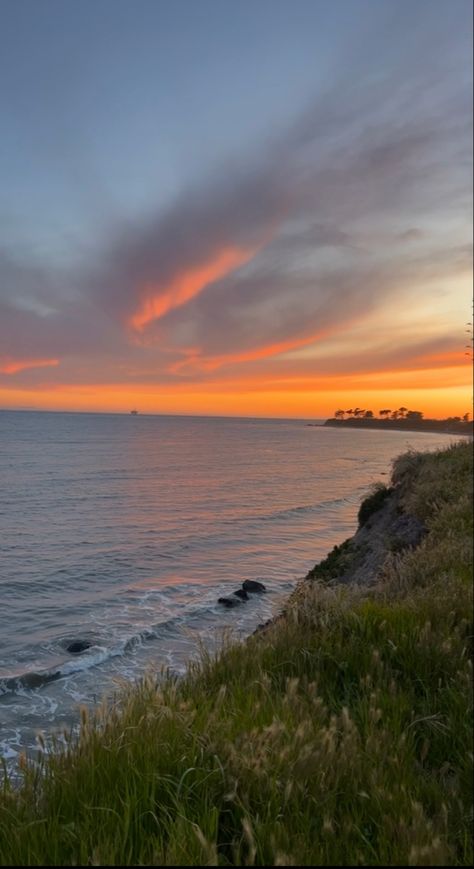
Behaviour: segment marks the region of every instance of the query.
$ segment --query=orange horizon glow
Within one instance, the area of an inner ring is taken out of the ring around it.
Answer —
[[[135,407],[142,413],[192,415],[298,418],[325,418],[333,415],[336,409],[358,406],[373,410],[376,416],[380,408],[404,406],[411,410],[421,410],[427,418],[443,418],[472,412],[472,384],[466,368],[457,366],[444,369],[366,373],[347,375],[329,375],[322,377],[286,377],[273,380],[237,378],[226,382],[217,381],[200,384],[181,383],[177,384],[70,384],[38,389],[0,388],[0,406],[6,409],[25,409],[103,412],[128,412]]]
[[[187,268],[180,273],[166,286],[146,285],[143,290],[144,299],[137,310],[130,319],[130,324],[132,328],[139,332],[143,331],[148,324],[162,317],[174,308],[180,307],[193,298],[197,296],[210,284],[228,275],[240,266],[246,263],[255,256],[261,245],[251,248],[243,248],[235,246],[230,246],[213,255],[208,261],[203,264]]]

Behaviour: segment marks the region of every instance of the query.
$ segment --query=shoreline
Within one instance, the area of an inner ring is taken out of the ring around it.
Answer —
[[[407,422],[406,424],[399,420],[380,420],[376,419],[360,420],[342,420],[330,419],[322,424],[310,423],[306,425],[326,428],[330,427],[335,428],[346,429],[370,429],[378,431],[399,431],[406,432],[443,434],[455,436],[473,437],[473,421],[465,423],[452,423],[448,424],[443,420],[428,420],[417,423],[413,423]]]

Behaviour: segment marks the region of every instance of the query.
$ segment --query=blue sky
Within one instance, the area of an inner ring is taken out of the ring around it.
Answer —
[[[370,79],[403,61],[404,52],[409,66],[413,61],[413,45],[420,37],[420,17],[423,25],[422,46],[435,51],[439,40],[451,49],[452,74],[465,75],[466,2],[345,0],[334,2],[271,0],[176,0],[80,0],[2,0],[0,70],[2,115],[7,121],[2,136],[3,192],[2,221],[12,216],[12,232],[27,235],[31,243],[56,247],[60,233],[66,246],[69,238],[99,228],[102,222],[164,205],[183,187],[227,160],[264,143],[306,108],[310,100],[357,75]]]

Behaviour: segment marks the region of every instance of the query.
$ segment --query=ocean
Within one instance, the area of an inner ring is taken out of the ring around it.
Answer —
[[[38,733],[48,736],[76,726],[81,705],[92,708],[105,696],[111,696],[122,683],[165,668],[179,675],[202,646],[214,651],[230,633],[237,641],[247,636],[279,610],[298,580],[333,547],[355,532],[359,503],[373,482],[389,480],[391,460],[408,449],[425,450],[448,446],[454,437],[440,434],[346,430],[308,425],[308,421],[138,415],[22,412],[0,411],[0,755],[13,765],[20,752],[36,750]],[[268,590],[229,610],[217,598],[231,594],[247,579],[262,581]],[[71,654],[66,647],[77,640],[90,644],[82,654]]]

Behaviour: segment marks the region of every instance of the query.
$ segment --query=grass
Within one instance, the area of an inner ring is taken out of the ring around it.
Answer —
[[[381,483],[376,483],[370,495],[363,500],[358,512],[358,518],[359,526],[365,525],[370,517],[380,509],[386,499],[392,493],[392,488],[390,488]]]
[[[470,645],[472,638],[472,450],[468,443],[434,454],[407,454],[396,461],[392,484],[399,486],[404,505],[423,520],[430,531],[417,550],[392,555],[378,586],[369,588],[336,588],[315,580],[306,585],[284,617],[243,644],[227,644],[218,655],[203,655],[200,664],[191,665],[184,680],[149,675],[138,686],[125,688],[118,701],[90,720],[84,711],[81,734],[44,759],[40,768],[24,760],[22,786],[14,788],[5,775],[0,803],[0,862],[4,865],[464,865],[472,863],[472,722]]]
[[[339,545],[334,546],[326,557],[312,568],[307,575],[306,579],[318,579],[328,581],[342,576],[349,571],[357,555],[361,550],[360,546],[355,545],[350,537]]]

